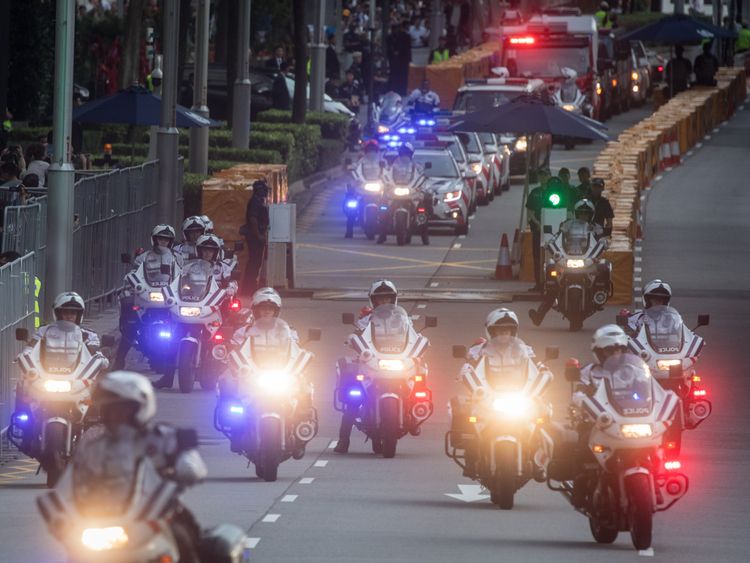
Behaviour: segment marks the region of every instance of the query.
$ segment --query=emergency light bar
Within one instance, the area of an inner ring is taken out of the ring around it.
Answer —
[[[535,42],[535,38],[530,36],[523,37],[510,37],[510,43],[514,45],[533,45]]]

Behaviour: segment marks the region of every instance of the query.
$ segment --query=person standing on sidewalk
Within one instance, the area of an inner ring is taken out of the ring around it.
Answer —
[[[245,237],[248,250],[248,260],[244,274],[243,293],[251,295],[260,287],[259,279],[266,252],[267,235],[270,221],[267,199],[270,190],[265,180],[260,179],[253,183],[253,194],[246,207],[246,221],[241,233]]]

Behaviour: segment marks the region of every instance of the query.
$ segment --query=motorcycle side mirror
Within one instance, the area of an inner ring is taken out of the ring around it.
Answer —
[[[29,337],[29,333],[27,329],[25,328],[17,328],[15,332],[15,337],[16,341],[23,342],[24,342],[28,341]]]
[[[101,339],[101,346],[106,348],[110,348],[114,346],[115,344],[115,340],[114,336],[107,334],[108,335],[103,335]]]
[[[467,355],[467,350],[466,346],[460,345],[452,345],[452,354],[453,358],[460,359],[465,359]]]
[[[176,438],[178,450],[182,452],[197,448],[198,444],[198,435],[195,429],[189,428],[181,428],[176,430]]]
[[[432,316],[429,316],[425,317],[425,328],[434,328],[438,326],[438,321],[437,317]]]
[[[343,313],[342,316],[342,324],[347,325],[354,325],[354,315],[351,313]]]
[[[678,379],[683,377],[683,368],[681,363],[677,365],[673,365],[669,366],[669,375],[670,379]]]
[[[322,334],[322,330],[318,328],[312,328],[308,330],[308,342],[316,342],[321,340]]]
[[[171,266],[167,264],[161,264],[160,267],[160,273],[163,275],[167,275],[167,276],[171,275],[172,271]]]
[[[558,359],[559,357],[559,348],[556,346],[552,346],[550,347],[546,347],[545,352],[545,362]]]
[[[234,252],[237,253],[242,252],[244,249],[244,242],[240,241],[235,241],[234,244]]]
[[[551,225],[544,225],[543,228],[543,233],[546,234],[553,234],[552,227]]]
[[[628,326],[628,316],[626,315],[617,315],[616,318],[616,324],[621,327],[623,328]]]
[[[121,263],[126,264],[130,264],[131,262],[131,256],[127,253],[121,253],[120,260],[121,258]]]
[[[708,326],[710,322],[710,315],[706,314],[699,314],[697,323],[696,328],[703,326]]]
[[[427,170],[431,169],[432,167],[432,162],[428,162],[430,161],[424,163],[424,169]]]
[[[566,380],[571,383],[575,383],[580,382],[581,371],[579,363],[577,359],[571,357],[566,364],[565,369],[564,375]]]

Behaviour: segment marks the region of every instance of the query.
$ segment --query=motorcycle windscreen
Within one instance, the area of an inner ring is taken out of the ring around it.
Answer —
[[[363,157],[361,164],[361,169],[364,179],[368,181],[379,181],[381,173],[380,158],[377,154],[374,159],[367,156]]]
[[[649,369],[642,359],[634,354],[627,353],[619,356],[613,356],[606,360],[603,367],[609,373],[605,380],[610,401],[621,415],[642,416],[649,414],[653,407],[653,396],[652,389],[653,381]]]
[[[179,294],[181,300],[187,302],[199,302],[203,300],[208,291],[213,274],[213,270],[210,263],[204,260],[190,260],[185,266],[180,277]]]
[[[75,323],[68,321],[57,321],[47,328],[41,346],[40,354],[43,368],[49,373],[68,374],[72,373],[78,365],[80,355],[84,344],[82,331]]]
[[[400,184],[408,184],[412,178],[414,170],[414,166],[411,160],[404,161],[402,158],[397,158],[392,165],[391,172],[392,177],[395,183]]]
[[[390,124],[403,112],[403,104],[401,96],[394,92],[388,92],[383,98],[381,104],[380,121],[385,124]]]
[[[678,353],[682,350],[683,344],[683,322],[680,314],[672,307],[658,305],[644,310],[644,324],[649,343],[654,351],[659,354]]]
[[[375,308],[372,313],[370,323],[373,342],[377,351],[389,354],[399,354],[404,352],[408,339],[411,326],[411,322],[407,313],[402,307],[391,304],[386,304]]]
[[[589,238],[590,228],[589,224],[583,221],[575,220],[565,221],[565,223],[562,227],[562,238],[563,248],[567,254],[572,256],[579,255],[583,255],[587,252],[589,245]]]
[[[560,93],[562,101],[568,103],[572,103],[576,101],[578,94],[578,87],[574,80],[572,81],[567,81],[562,85]]]
[[[529,356],[527,346],[519,339],[512,336],[505,338],[499,336],[489,341],[484,350],[485,376],[489,385],[497,391],[516,391],[522,389],[526,383]]]
[[[171,272],[173,272],[175,268],[174,255],[170,252],[159,253],[152,251],[148,251],[144,264],[145,281],[152,287],[163,287],[167,285],[171,282],[172,276]],[[162,265],[169,266],[170,270],[169,274],[162,272]]]
[[[288,364],[293,338],[292,330],[284,320],[277,318],[261,319],[256,321],[249,333],[250,353],[254,363],[260,368],[270,370],[283,368]]]

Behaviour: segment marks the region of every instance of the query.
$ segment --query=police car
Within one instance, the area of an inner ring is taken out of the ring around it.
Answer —
[[[436,143],[436,146],[426,146],[415,150],[413,157],[414,162],[421,166],[426,179],[425,189],[433,195],[433,214],[428,220],[428,226],[435,228],[452,228],[456,235],[468,234],[469,225],[470,205],[472,194],[467,182],[458,165],[445,143]]]

